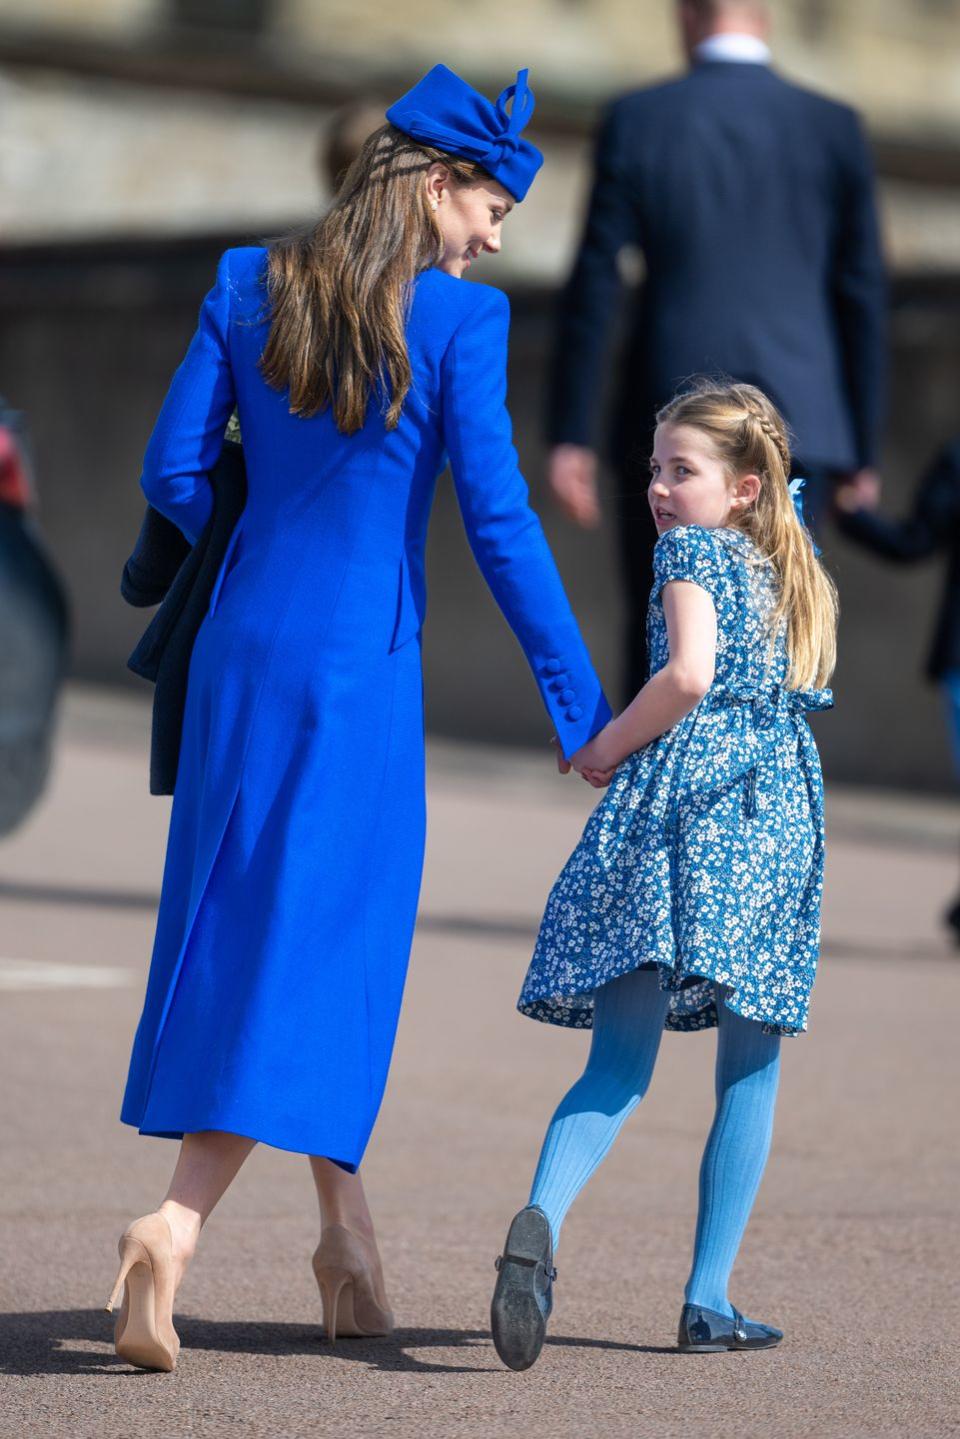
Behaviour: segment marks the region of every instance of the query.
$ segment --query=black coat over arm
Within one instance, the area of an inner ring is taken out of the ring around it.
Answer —
[[[150,793],[173,794],[178,766],[189,668],[195,637],[205,616],[216,578],[247,497],[246,469],[241,444],[225,440],[219,460],[209,475],[215,501],[211,517],[193,547],[177,527],[151,505],[147,507],[135,547],[124,568],[121,584],[122,597],[134,607],[160,606],[127,662],[132,672],[155,683],[150,766]]]

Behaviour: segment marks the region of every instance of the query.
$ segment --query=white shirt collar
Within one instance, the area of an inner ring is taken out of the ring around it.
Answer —
[[[696,46],[693,52],[694,63],[713,62],[717,61],[726,62],[751,63],[765,65],[770,64],[772,57],[771,50],[759,37],[745,33],[725,32],[712,35]]]

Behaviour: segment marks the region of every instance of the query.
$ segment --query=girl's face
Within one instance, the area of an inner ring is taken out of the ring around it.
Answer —
[[[707,528],[721,527],[733,523],[756,499],[761,484],[757,474],[748,474],[731,479],[725,466],[705,434],[694,427],[681,424],[665,424],[658,427],[655,434],[648,499],[658,534],[679,525],[696,525]]]
[[[438,164],[431,167],[427,177],[427,193],[443,239],[443,252],[437,268],[459,279],[483,251],[495,254],[500,251],[502,222],[513,208],[514,200],[504,188],[492,180],[461,184],[454,182],[444,166]]]

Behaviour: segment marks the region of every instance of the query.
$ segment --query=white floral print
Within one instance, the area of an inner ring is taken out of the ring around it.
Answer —
[[[717,994],[735,1013],[760,1022],[766,1032],[789,1036],[804,1031],[818,956],[824,849],[823,790],[818,753],[804,712],[832,706],[830,690],[787,691],[786,625],[771,639],[770,617],[776,601],[775,572],[743,531],[685,526],[667,531],[657,542],[647,623],[651,674],[663,667],[669,657],[661,591],[669,580],[690,580],[709,592],[716,608],[718,636],[715,680],[701,704],[679,724],[621,764],[550,895],[517,1008],[534,1019],[580,1028],[591,1027],[594,989],[635,967],[658,967],[661,987],[672,991],[666,1029],[697,1030],[717,1024]]]

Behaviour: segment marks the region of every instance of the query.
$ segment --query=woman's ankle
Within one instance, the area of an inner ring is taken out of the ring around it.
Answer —
[[[191,1259],[196,1248],[202,1224],[201,1216],[195,1211],[173,1200],[167,1199],[162,1202],[158,1212],[164,1215],[170,1227],[175,1258],[184,1264]]]
[[[374,1249],[378,1248],[372,1219],[368,1212],[361,1212],[348,1206],[327,1206],[323,1207],[321,1211],[321,1224],[323,1230],[332,1225],[338,1225],[347,1229]]]

